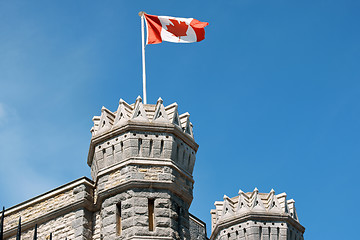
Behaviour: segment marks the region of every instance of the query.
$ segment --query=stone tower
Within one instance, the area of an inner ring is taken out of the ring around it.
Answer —
[[[275,191],[271,189],[270,193],[260,193],[256,187],[253,192],[245,193],[240,190],[238,196],[231,198],[224,196],[224,201],[215,201],[215,209],[211,210],[211,215],[212,233],[210,239],[215,240],[225,239],[230,240],[302,240],[305,229],[299,222],[295,207],[295,202],[293,199],[287,200],[285,192],[275,196]]]
[[[188,113],[178,114],[176,102],[165,107],[160,98],[155,105],[142,103],[142,99],[138,97],[133,105],[120,100],[117,110],[113,112],[103,107],[100,116],[93,117],[94,125],[91,130],[92,135],[87,162],[91,169],[92,180],[82,177],[7,209],[4,213],[4,232],[3,236],[5,240],[14,240],[19,231],[19,220],[21,216],[21,231],[22,239],[33,239],[36,234],[41,239],[102,240],[142,240],[155,239],[208,240],[205,223],[188,212],[193,198],[193,187],[194,181],[192,175],[198,146],[194,140],[192,127]],[[239,190],[239,195],[232,198],[225,196],[223,201],[215,202],[215,209],[211,210],[212,231],[210,240],[302,240],[305,229],[300,223],[296,212],[294,200],[287,200],[285,193],[277,194],[272,190],[268,193],[261,193],[256,189],[252,192],[245,193]]]
[[[138,97],[135,103],[131,105],[120,99],[117,111],[113,112],[103,107],[100,116],[93,117],[94,125],[91,131],[92,135],[87,164],[91,167],[91,174],[96,187],[94,191],[94,198],[96,212],[93,217],[93,231],[94,239],[144,239],[204,239],[194,235],[192,225],[196,223],[188,210],[193,198],[193,187],[194,181],[192,175],[198,145],[194,140],[192,127],[188,113],[178,114],[176,103],[164,107],[161,97],[155,105],[141,103],[142,99]],[[202,236],[206,238],[206,232]]]

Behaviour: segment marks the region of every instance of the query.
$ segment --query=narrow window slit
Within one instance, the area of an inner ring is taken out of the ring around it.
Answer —
[[[140,137],[138,140],[138,155],[140,155],[142,144],[142,140]]]
[[[116,231],[118,236],[120,236],[122,231],[121,218],[121,203],[117,203],[119,204],[116,204]]]
[[[153,145],[153,141],[151,138],[149,146],[149,156],[151,156]]]
[[[181,216],[182,218],[181,213],[181,208],[180,206],[176,206],[176,210],[178,219],[178,229],[177,229],[179,233],[180,235],[181,233]]]
[[[269,240],[271,237],[271,227],[269,227]]]
[[[164,146],[164,142],[165,141],[161,140],[160,149],[160,156],[162,154]]]
[[[176,159],[174,159],[179,161],[179,145],[177,145],[176,152]]]
[[[155,227],[155,223],[154,208],[154,199],[148,199],[148,209],[149,225],[149,231],[154,231]]]

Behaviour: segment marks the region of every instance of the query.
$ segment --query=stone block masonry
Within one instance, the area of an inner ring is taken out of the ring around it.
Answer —
[[[164,107],[160,98],[156,105],[143,105],[140,97],[131,105],[121,100],[117,112],[112,112],[103,107],[100,117],[94,117],[94,126],[91,131],[92,137],[89,150],[88,163],[91,169],[92,181],[86,178],[79,179],[7,210],[5,216],[5,239],[15,239],[19,215],[22,217],[22,239],[32,239],[35,225],[38,225],[38,239],[47,239],[51,232],[53,239],[67,239],[71,240],[90,239],[112,240],[119,239],[206,239],[205,224],[189,214],[189,208],[193,198],[193,187],[194,181],[192,175],[198,146],[194,140],[188,112],[179,116],[176,103]]]
[[[190,235],[190,239],[202,240],[206,240],[209,239],[205,236],[207,236],[206,229],[206,224],[202,221],[193,215],[191,214],[189,214],[189,223]]]
[[[194,181],[192,175],[195,162],[195,156],[198,146],[193,139],[192,126],[189,120],[189,114],[178,115],[176,103],[164,108],[161,98],[156,105],[143,105],[139,97],[134,105],[129,105],[121,100],[117,111],[113,113],[103,107],[101,116],[94,118],[93,135],[89,149],[88,164],[91,168],[92,176],[96,184],[96,204],[100,209],[100,216],[95,229],[100,229],[100,238],[107,239],[191,239],[189,214],[188,210],[193,198],[193,187]]]
[[[157,165],[160,164],[154,161],[152,165],[147,162],[144,165],[139,162],[135,163],[129,163],[129,165],[125,165],[107,174],[102,175],[98,179],[97,191],[99,196],[103,198],[107,194],[113,191],[117,191],[121,189],[128,189],[134,186],[139,186],[163,189],[165,188],[170,189],[177,194],[186,198],[188,203],[192,202],[193,179],[185,175],[178,169],[172,165],[167,166],[162,163],[162,165]]]
[[[37,224],[38,239],[48,239],[51,232],[54,240],[62,239],[75,240],[121,240],[125,239],[140,240],[156,239],[161,240],[208,240],[205,223],[188,212],[193,198],[193,172],[198,146],[194,139],[193,126],[187,113],[179,115],[176,102],[165,107],[161,98],[155,105],[141,103],[142,99],[138,97],[135,103],[130,105],[121,99],[117,110],[113,112],[103,107],[100,116],[93,117],[94,125],[91,130],[92,135],[87,162],[91,170],[92,181],[84,177],[74,181],[10,208],[5,211],[4,236],[6,240],[15,239],[19,216],[22,218],[22,240],[33,239],[35,223]],[[211,212],[212,232],[210,240],[303,240],[304,228],[300,225],[293,200],[286,200],[286,193],[275,195],[273,190],[269,194],[259,193],[256,188],[252,193],[239,192],[239,196],[232,198],[224,196],[224,201],[215,202],[215,208]]]
[[[112,138],[102,143],[97,144],[94,148],[94,155],[91,166],[93,179],[96,179],[100,175],[107,171],[110,168],[126,162],[132,159],[137,160],[143,160],[166,161],[174,163],[183,171],[187,174],[191,176],[195,162],[195,153],[196,151],[189,146],[182,140],[171,134],[167,134],[156,132],[155,133],[149,132],[143,132],[135,131],[137,132],[124,133],[118,136]],[[150,161],[148,165],[152,164]]]
[[[6,210],[5,213],[4,223],[5,239],[11,239],[15,238],[19,218],[21,215],[22,221],[22,239],[32,239],[33,231],[36,223],[38,226],[38,237],[45,239],[52,232],[54,239],[64,237],[71,237],[71,239],[82,239],[87,236],[91,235],[91,211],[93,203],[93,190],[94,186],[92,181],[84,177],[29,200]]]
[[[101,217],[102,221],[101,228],[101,235],[104,240],[109,239],[135,239],[148,237],[152,239],[179,239],[183,234],[186,239],[190,239],[189,226],[188,221],[189,215],[187,212],[189,206],[178,197],[170,192],[165,190],[137,189],[131,189],[133,190],[126,191],[106,199],[102,204],[101,209]],[[154,227],[152,231],[149,230],[149,200],[154,200]],[[117,224],[119,224],[117,220],[116,212],[119,205],[121,206],[121,234],[117,230]],[[184,224],[179,224],[178,218],[182,218]],[[184,209],[179,217],[179,210],[181,206]]]
[[[54,239],[66,239],[64,238],[72,239],[76,239],[75,234],[75,230],[73,224],[76,219],[76,212],[71,212],[59,217],[55,218],[43,223],[38,225],[37,233],[39,239],[48,239],[51,232]],[[33,240],[34,231],[34,227],[30,228],[22,232],[21,239],[24,240]],[[15,240],[17,236],[13,235],[14,236],[5,239],[11,240]]]

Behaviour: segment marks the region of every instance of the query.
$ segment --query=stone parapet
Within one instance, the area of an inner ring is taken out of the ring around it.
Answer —
[[[37,232],[38,239],[41,239],[48,240],[51,232],[53,239],[75,239],[75,229],[73,228],[73,224],[76,219],[76,212],[69,212],[54,218],[50,220],[38,225]],[[34,235],[34,226],[30,228],[22,229],[21,239],[26,240],[32,240]],[[16,233],[9,235],[8,232],[5,232],[5,240],[16,240]]]
[[[102,115],[98,117],[94,117],[94,126],[91,131],[93,135],[91,141],[88,158],[88,165],[91,167],[92,177],[95,182],[100,172],[112,166],[133,158],[138,158],[172,160],[177,166],[190,175],[192,175],[195,162],[195,156],[198,146],[194,140],[193,135],[192,125],[189,119],[189,113],[179,115],[177,111],[177,105],[174,104],[164,107],[160,98],[156,105],[147,104],[143,105],[140,96],[135,104],[129,105],[125,101],[121,100],[117,111],[113,113],[105,108],[102,109]]]
[[[11,239],[12,236],[16,235],[17,226],[19,217],[21,216],[22,224],[22,230],[25,231],[31,232],[35,226],[35,224],[38,224],[39,231],[44,230],[43,234],[48,234],[54,231],[53,229],[45,227],[52,221],[67,222],[77,218],[76,214],[73,216],[77,209],[92,209],[93,205],[93,190],[94,186],[91,180],[83,177],[32,199],[10,208],[5,211],[4,226],[4,235],[5,239]]]
[[[305,229],[299,222],[295,207],[295,200],[286,200],[286,193],[275,195],[275,190],[271,190],[270,193],[261,193],[256,189],[252,192],[245,193],[240,190],[238,196],[231,198],[224,196],[224,200],[215,202],[215,209],[211,210],[212,233],[210,239],[215,240],[224,237],[227,239],[266,239],[270,240],[274,239],[279,240],[294,239],[291,237],[302,240]]]
[[[134,159],[154,161],[170,161],[187,174],[191,176],[192,174],[196,158],[195,156],[196,151],[188,145],[184,141],[169,133],[153,132],[127,132],[112,137],[103,142],[98,143],[94,148],[94,152],[91,163],[91,170],[94,181],[96,181],[97,177],[103,172],[112,167]]]
[[[193,215],[189,213],[189,217],[190,235],[190,239],[199,240],[207,240],[206,224],[202,221]]]

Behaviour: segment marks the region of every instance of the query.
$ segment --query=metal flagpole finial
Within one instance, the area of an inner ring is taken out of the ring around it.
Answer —
[[[147,14],[143,11],[141,11],[137,14],[141,17],[145,15],[143,14]]]

